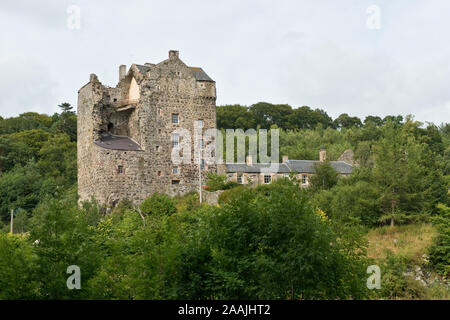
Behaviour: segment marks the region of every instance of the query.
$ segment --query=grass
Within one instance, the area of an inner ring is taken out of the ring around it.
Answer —
[[[395,227],[385,226],[370,230],[367,235],[367,240],[369,241],[369,245],[367,253],[370,258],[374,258],[375,260],[384,259],[386,255],[386,250],[389,250],[396,255],[401,255],[412,261],[421,261],[422,255],[427,253],[427,248],[431,245],[433,237],[437,236],[437,232],[431,224],[413,224],[411,225],[393,226]]]

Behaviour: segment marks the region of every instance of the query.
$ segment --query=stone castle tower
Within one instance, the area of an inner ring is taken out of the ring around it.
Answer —
[[[81,201],[88,200],[93,197],[100,202],[113,205],[124,199],[139,203],[156,191],[173,195],[199,190],[199,162],[195,161],[194,144],[192,140],[192,161],[188,164],[174,165],[171,158],[172,148],[188,141],[183,141],[184,137],[173,133],[176,129],[183,128],[188,130],[193,138],[195,125],[203,131],[216,128],[216,90],[215,83],[201,68],[189,67],[179,59],[178,51],[169,51],[169,59],[158,64],[132,65],[128,71],[122,64],[119,69],[119,82],[115,88],[110,88],[101,84],[94,73],[90,77],[90,81],[78,91],[78,191]],[[216,172],[217,167],[201,163],[203,182],[206,171]]]

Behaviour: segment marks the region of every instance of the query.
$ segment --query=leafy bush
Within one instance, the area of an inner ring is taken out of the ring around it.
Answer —
[[[231,189],[239,185],[238,183],[231,181],[227,181],[226,175],[220,175],[208,172],[207,175],[208,178],[207,183],[207,190],[212,192],[220,190],[226,190]]]
[[[440,210],[440,214],[434,217],[433,221],[437,228],[439,233],[437,237],[435,238],[432,246],[430,250],[430,255],[431,261],[435,266],[437,271],[443,275],[446,276],[450,275],[450,208],[442,204],[437,206]]]
[[[182,288],[181,297],[192,299],[311,299],[361,298],[366,296],[365,279],[365,258],[359,242],[341,241],[333,232],[331,226],[306,205],[305,193],[287,179],[283,179],[268,185],[255,188],[234,188],[229,200],[222,207],[212,207],[205,213],[201,228],[194,234],[183,252],[182,269]]]
[[[140,206],[140,208],[143,214],[152,216],[159,215],[165,215],[169,216],[177,211],[174,203],[172,199],[168,196],[164,194],[155,193],[145,200]]]

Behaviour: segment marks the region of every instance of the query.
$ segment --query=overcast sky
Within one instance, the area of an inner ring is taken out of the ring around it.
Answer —
[[[42,0],[38,1],[0,0],[0,116],[7,117],[30,111],[52,114],[58,110],[57,104],[68,102],[76,106],[78,89],[89,81],[89,73],[96,73],[103,84],[113,86],[117,85],[119,64],[146,63],[157,63],[167,58],[169,49],[179,50],[181,59],[188,65],[202,67],[217,83],[217,104],[238,104],[250,105],[260,101],[289,104],[295,107],[304,105],[325,110],[334,118],[343,112],[363,118],[367,115],[412,114],[419,121],[450,122],[450,0],[395,0],[327,0],[304,1],[196,0],[170,1]],[[80,11],[80,26],[76,22],[77,7]]]

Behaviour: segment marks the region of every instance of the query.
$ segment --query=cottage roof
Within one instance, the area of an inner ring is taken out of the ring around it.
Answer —
[[[226,164],[226,168],[227,172],[232,173],[236,172],[255,173],[270,172],[289,173],[290,171],[286,164],[282,163],[257,163],[250,165],[243,163],[234,163],[232,164]]]
[[[314,173],[316,165],[321,163],[320,161],[308,160],[289,160],[284,163],[277,163],[271,165],[278,165],[278,171],[276,168],[269,172],[287,173],[291,172],[306,173]],[[263,163],[265,164],[257,163],[250,165],[243,163],[237,163],[233,164],[229,163],[230,164],[226,164],[226,168],[227,172],[232,173],[238,172],[253,173],[257,173],[268,172],[267,170],[269,169],[271,164]],[[350,174],[353,170],[352,166],[342,161],[330,161],[331,166],[338,172],[341,174]]]
[[[290,170],[295,172],[304,173],[315,173],[315,166],[321,163],[320,161],[308,160],[288,160],[286,163]],[[342,174],[350,174],[353,170],[352,166],[342,161],[330,161],[331,166],[338,172]]]

